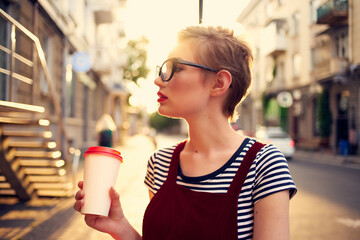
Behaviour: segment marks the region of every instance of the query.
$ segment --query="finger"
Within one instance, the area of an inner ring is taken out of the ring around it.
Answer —
[[[84,198],[84,191],[80,190],[76,192],[75,197],[76,200],[80,200]]]
[[[109,192],[111,200],[111,203],[112,207],[119,207],[121,206],[119,198],[119,195],[113,187],[111,187]]]
[[[74,205],[74,209],[79,212],[80,212],[82,207],[83,207],[84,203],[84,200],[80,200],[76,201]]]
[[[95,227],[96,220],[100,217],[99,216],[90,214],[85,214],[85,217],[84,218],[87,225],[91,227]]]
[[[112,187],[109,192],[109,193],[111,200],[111,204],[109,213],[109,217],[115,220],[119,220],[123,218],[124,216],[124,214],[121,205],[119,197],[119,194],[115,191],[113,187]]]
[[[79,181],[78,183],[78,187],[81,189],[83,189],[83,181]]]

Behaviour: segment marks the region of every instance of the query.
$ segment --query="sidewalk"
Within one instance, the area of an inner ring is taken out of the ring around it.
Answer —
[[[360,156],[348,155],[350,156],[340,155],[334,155],[334,154],[330,152],[310,151],[306,151],[296,150],[294,156],[293,154],[293,159],[297,160],[306,161],[316,162],[321,163],[334,165],[348,167],[355,168],[359,168],[360,170]]]
[[[0,239],[45,240],[49,239],[72,240],[93,240],[112,239],[109,235],[99,232],[88,227],[84,221],[83,216],[73,210],[74,198],[43,198],[33,199],[25,203],[20,202],[15,198],[0,198]],[[149,138],[139,135],[127,139],[125,146],[118,147],[124,159],[124,163],[120,166],[119,175],[115,189],[120,193],[122,205],[126,216],[131,224],[140,232],[142,227],[142,217],[149,200],[148,195],[148,191],[143,182],[146,170],[147,161],[150,155],[154,150],[152,143]],[[76,177],[75,182],[82,179],[83,172],[80,170]]]

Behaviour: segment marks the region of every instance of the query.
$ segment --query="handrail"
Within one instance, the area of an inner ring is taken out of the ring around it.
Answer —
[[[68,162],[68,152],[67,150],[70,146],[70,144],[63,121],[61,107],[59,99],[49,73],[46,60],[45,55],[40,42],[37,36],[36,36],[4,11],[4,10],[0,9],[0,14],[5,20],[9,22],[28,37],[32,40],[35,46],[36,52],[41,64],[41,69],[43,70],[44,76],[49,88],[50,96],[54,106],[55,112],[58,117],[58,124],[60,129],[57,142],[62,143],[61,133],[64,138],[68,146],[68,147],[63,149],[63,154],[66,162]],[[62,144],[59,145],[62,146]],[[16,36],[11,36],[14,37]]]

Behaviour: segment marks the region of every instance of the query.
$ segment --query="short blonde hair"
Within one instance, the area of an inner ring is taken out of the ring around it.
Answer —
[[[233,31],[223,27],[201,26],[190,26],[179,32],[178,37],[178,41],[189,40],[193,41],[196,45],[196,58],[199,64],[219,70],[226,70],[230,72],[232,76],[232,84],[227,97],[224,103],[223,112],[229,119],[233,119],[234,115],[235,109],[247,95],[252,81],[251,72],[251,68],[253,57],[250,48],[246,42],[235,36]]]

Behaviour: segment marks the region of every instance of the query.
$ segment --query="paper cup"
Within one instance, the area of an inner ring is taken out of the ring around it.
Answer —
[[[119,169],[122,159],[120,152],[112,148],[95,146],[96,147],[90,147],[84,154],[85,161],[84,174],[84,180],[83,189],[85,194],[84,199],[85,203],[81,210],[81,213],[86,214],[91,214],[104,216],[108,216],[111,202],[109,191],[111,187],[115,185]]]

